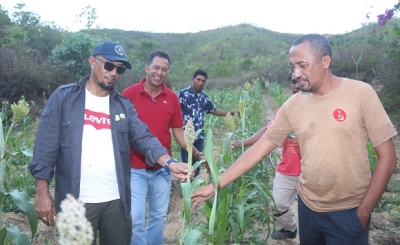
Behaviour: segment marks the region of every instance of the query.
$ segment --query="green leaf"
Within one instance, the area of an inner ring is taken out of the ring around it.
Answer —
[[[213,179],[215,189],[217,191],[220,178],[220,175],[218,167],[214,162],[213,156],[214,158],[213,148],[213,144],[212,137],[213,139],[212,130],[213,127],[210,126],[207,131],[206,141],[205,148],[205,154]],[[210,125],[212,125],[211,120],[213,118],[210,118]]]
[[[26,233],[22,232],[20,232],[17,226],[13,224],[12,223],[8,229],[7,227],[7,232],[8,234],[11,238],[13,242],[17,245],[30,245],[30,243]]]
[[[3,117],[0,117],[1,121],[0,119],[0,162],[2,158],[3,159],[5,151],[4,137],[3,132],[3,125],[2,120],[3,122]]]
[[[198,178],[198,175],[191,183],[191,192],[197,191],[200,185],[206,181],[203,180]]]
[[[194,172],[198,167],[199,169],[200,165],[204,162],[206,162],[206,160],[199,160],[201,161],[197,161],[192,165]]]
[[[35,206],[31,200],[30,199],[26,192],[21,192],[17,190],[13,190],[8,194],[10,194],[14,202],[18,208],[25,212],[26,215],[29,221],[31,229],[32,236],[33,238],[36,234],[38,226],[38,220],[36,215]]]
[[[182,182],[180,183],[182,191],[184,206],[184,217],[186,221],[186,224],[189,224],[190,218],[191,199],[191,183],[189,179],[187,182]]]
[[[5,227],[1,229],[0,232],[0,244],[5,244],[5,242],[7,235],[7,230]]]
[[[186,245],[196,245],[198,240],[202,233],[201,231],[194,229],[192,230],[186,235],[184,243]]]
[[[233,135],[233,133],[232,132],[228,132],[226,135],[223,146],[223,158],[224,162],[229,162],[229,161],[231,157],[231,150],[230,148],[231,138]]]
[[[17,151],[19,152],[15,152],[9,153],[14,156],[15,156],[21,153],[26,156],[28,157],[32,157],[33,155],[33,149],[25,149],[27,150]]]
[[[204,210],[207,218],[210,219],[211,215],[212,204],[211,201],[207,200],[206,199],[205,204],[203,207]]]
[[[236,216],[237,222],[238,222],[241,233],[244,234],[244,225],[245,217],[244,219],[245,215],[244,212],[245,210],[242,204],[236,206],[237,210],[234,211],[234,212]]]
[[[198,136],[201,132],[202,131],[204,130],[202,129],[198,129],[195,133],[194,137],[196,140]]]
[[[8,194],[1,191],[0,192],[0,207],[4,206],[3,205],[3,201],[4,202],[8,195]]]
[[[209,221],[209,235],[215,234],[214,233],[214,229],[216,216],[217,206],[218,195],[218,191],[214,191],[215,193],[213,204]]]

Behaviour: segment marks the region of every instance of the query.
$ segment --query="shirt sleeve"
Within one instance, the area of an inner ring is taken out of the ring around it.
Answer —
[[[272,123],[275,119],[275,118],[279,111],[279,109],[278,109],[273,116],[273,117],[269,123],[267,124],[266,128],[268,128]]]
[[[286,105],[287,107],[287,102],[285,102],[283,106],[277,111],[274,117],[268,125],[267,124],[268,130],[264,133],[265,134],[261,137],[273,143],[278,146],[282,147],[282,145],[288,134],[292,132],[291,126],[290,126],[289,122],[285,108]]]
[[[203,94],[205,95],[205,112],[208,114],[213,113],[216,109],[216,108],[212,102],[207,95]]]
[[[363,94],[367,94],[369,96],[365,96],[366,100],[361,104],[361,108],[365,127],[368,133],[368,136],[374,148],[375,147],[379,146],[391,138],[397,135],[397,133],[381,102],[378,96],[371,86],[366,86],[367,88]]]
[[[60,105],[59,96],[59,90],[56,90],[51,94],[43,111],[41,114],[41,118],[38,127],[34,148],[34,153],[31,161],[28,166],[31,173],[34,178],[47,180],[49,182],[51,181],[54,175],[54,170],[58,156],[59,148],[60,126],[60,120],[62,120],[60,110],[58,107]]]

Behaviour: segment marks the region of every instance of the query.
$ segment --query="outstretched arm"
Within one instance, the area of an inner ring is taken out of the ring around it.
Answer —
[[[267,129],[268,128],[264,127],[262,128],[250,137],[244,140],[243,143],[243,144],[245,147],[250,146],[256,143],[262,136],[266,131]],[[233,140],[231,144],[231,148],[232,150],[237,148],[240,147],[242,142],[239,140]]]
[[[218,188],[220,189],[226,186],[230,183],[235,180],[239,177],[247,172],[262,160],[263,156],[264,157],[274,150],[278,146],[263,138],[261,138],[251,147],[242,154],[226,171],[221,174],[220,178],[220,182]],[[198,191],[192,193],[192,206],[191,211],[200,203],[211,198],[214,194],[214,187],[213,183],[203,187],[200,187]]]
[[[235,114],[235,110],[229,111],[216,109],[214,112],[212,112],[213,115],[220,116],[226,116],[227,113],[231,113],[229,114],[233,115]]]

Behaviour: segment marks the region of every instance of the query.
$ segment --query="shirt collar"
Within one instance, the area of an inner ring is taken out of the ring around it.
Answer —
[[[146,80],[145,76],[144,78],[141,79],[139,83],[140,83],[139,90],[140,93],[144,93],[148,95],[149,95],[148,92],[147,93],[144,89],[144,83]],[[164,82],[162,85],[162,90],[160,94],[166,94],[166,86]]]

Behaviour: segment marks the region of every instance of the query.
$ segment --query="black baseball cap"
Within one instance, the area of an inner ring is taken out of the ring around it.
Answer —
[[[124,66],[129,69],[133,68],[132,67],[132,66],[126,59],[125,53],[123,47],[118,43],[110,41],[106,41],[106,42],[100,44],[96,46],[96,47],[92,53],[92,56],[102,55],[104,58],[110,61],[123,62]]]

